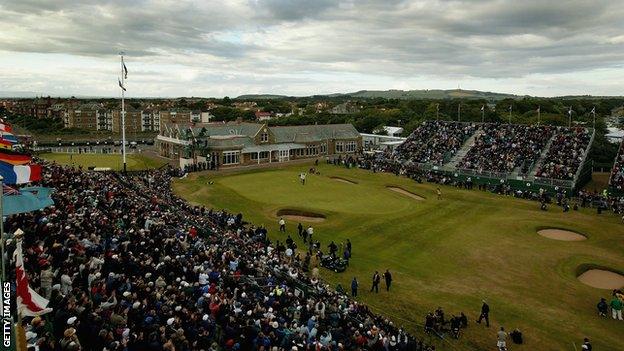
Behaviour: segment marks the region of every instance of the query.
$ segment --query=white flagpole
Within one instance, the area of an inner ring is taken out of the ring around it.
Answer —
[[[512,105],[510,105],[509,110],[509,124],[511,124],[512,110]]]
[[[537,110],[538,116],[538,126],[540,125],[541,121],[541,108],[539,105]]]
[[[484,123],[484,115],[485,111],[484,108],[484,104],[481,109],[482,115],[482,123]]]
[[[462,121],[461,120],[461,101],[458,105],[458,122]]]
[[[595,105],[592,110],[593,118],[593,128],[595,131],[596,118]]]
[[[439,118],[439,104],[440,103],[436,104],[436,120],[440,119]]]
[[[123,53],[124,52],[120,53],[121,59],[121,78],[122,86],[121,90],[122,96],[121,105],[122,109],[121,114],[122,139],[122,151],[123,167],[123,171],[125,174],[127,170],[126,155],[126,146],[125,123],[125,89],[124,91],[125,85],[124,63],[123,60]]]
[[[571,105],[568,112],[569,118],[569,128],[571,128],[571,123],[572,111],[572,107]]]

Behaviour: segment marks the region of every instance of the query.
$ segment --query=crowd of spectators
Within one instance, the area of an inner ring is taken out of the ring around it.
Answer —
[[[408,156],[411,161],[421,163],[426,163],[436,165],[441,165],[448,161],[462,146],[466,140],[477,130],[476,124],[453,122],[436,122],[436,131],[434,135],[425,145]]]
[[[573,180],[583,160],[584,155],[588,151],[591,135],[588,129],[579,127],[570,128],[562,127],[557,127],[552,143],[546,155],[544,162],[539,168],[536,173],[536,177],[565,180]]]
[[[367,307],[332,289],[317,277],[302,273],[300,255],[286,260],[268,239],[266,229],[243,222],[243,216],[190,205],[173,194],[170,187],[171,175],[165,170],[128,175],[84,171],[45,163],[42,185],[55,188],[55,206],[31,213],[7,217],[5,229],[10,234],[21,228],[23,232],[24,267],[30,279],[30,286],[50,301],[52,312],[42,317],[23,318],[28,343],[44,351],[71,350],[183,350],[433,350],[383,317],[372,313]],[[7,243],[8,258],[18,242],[13,236]]]
[[[522,167],[521,172],[527,172],[531,165],[538,160],[543,150],[553,133],[553,128],[549,126],[539,126],[504,124],[484,124],[481,128],[482,134],[476,138],[475,143],[457,166],[461,169],[475,170],[480,173],[485,171],[503,173],[510,173],[517,167]]]
[[[410,161],[408,160],[414,161],[414,157],[425,147],[436,133],[448,123],[452,123],[453,122],[437,121],[428,121],[426,120],[413,131],[406,139],[403,143],[396,148],[395,156],[403,160]]]
[[[621,145],[613,167],[610,179],[610,186],[611,186],[619,191],[624,191],[624,149]]]
[[[552,204],[559,206],[566,212],[570,209],[587,208],[594,208],[599,213],[609,211],[619,215],[624,215],[624,197],[611,195],[606,192],[594,192],[580,189],[574,197],[563,187],[554,186],[554,193],[548,192],[542,188],[535,190],[528,188],[524,190],[513,188],[505,179],[495,180],[489,180],[485,183],[474,184],[472,177],[459,178],[444,172],[420,167],[416,164],[401,162],[397,160],[392,152],[386,150],[381,152],[361,155],[357,163],[360,168],[372,170],[374,172],[385,172],[392,173],[398,176],[405,176],[419,183],[425,182],[445,185],[468,190],[476,189],[506,196],[511,196],[540,202],[542,206]]]

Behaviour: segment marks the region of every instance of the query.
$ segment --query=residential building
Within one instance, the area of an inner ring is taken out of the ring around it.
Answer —
[[[271,112],[256,111],[255,114],[257,121],[261,122],[271,120],[273,116],[273,113]]]
[[[183,109],[172,109],[168,110],[160,110],[160,130],[162,130],[164,124],[188,124],[191,120],[191,111]]]
[[[48,108],[47,113],[47,117],[50,118],[57,119],[61,119],[64,117],[66,108],[64,104],[60,103],[56,103],[54,104]]]
[[[148,109],[141,111],[141,131],[160,131],[160,112],[153,109]]]
[[[142,111],[131,106],[127,105],[125,108],[125,129],[126,133],[136,133],[142,131]],[[111,130],[115,133],[122,133],[121,109],[116,109],[112,111],[112,126]]]
[[[65,120],[65,128],[73,128],[89,130],[98,130],[98,122],[107,112],[101,104],[93,103],[86,103],[88,104],[83,104],[74,109],[68,110]]]
[[[359,109],[357,105],[351,102],[347,102],[340,104],[332,108],[328,111],[332,114],[350,114],[359,112]]]

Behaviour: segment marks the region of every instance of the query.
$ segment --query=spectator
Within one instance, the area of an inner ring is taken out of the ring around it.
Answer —
[[[610,303],[610,305],[612,312],[612,318],[615,319],[619,320],[623,320],[622,313],[623,303],[621,299],[615,294],[614,295]]]
[[[480,315],[477,321],[477,322],[479,325],[484,318],[486,322],[486,326],[489,327],[489,314],[490,310],[489,306],[486,302],[485,300],[481,301],[483,302]]]

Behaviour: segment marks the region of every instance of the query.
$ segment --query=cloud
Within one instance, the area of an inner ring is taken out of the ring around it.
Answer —
[[[571,74],[589,75],[596,70],[619,70],[624,62],[622,7],[608,0],[551,2],[547,1],[467,0],[346,0],[233,0],[229,1],[109,0],[63,0],[47,1],[21,0],[2,3],[0,7],[0,25],[3,29],[0,45],[10,59],[40,57],[80,57],[79,62],[106,70],[107,64],[115,68],[114,57],[120,51],[125,51],[130,63],[150,68],[139,78],[146,80],[145,95],[168,93],[183,95],[188,91],[243,93],[258,89],[300,92],[339,88],[353,90],[338,82],[364,82],[372,86],[358,88],[380,89],[413,83],[436,85],[457,81],[481,82],[483,89],[490,89],[496,81],[540,76],[539,84],[554,84],[544,77]],[[44,86],[25,59],[0,68],[1,75],[17,68],[31,74],[29,80],[34,86]],[[69,78],[56,78],[55,87],[79,87],[92,91],[101,91]],[[106,75],[86,72],[93,80],[108,79]],[[555,88],[563,93],[570,88],[562,85]],[[604,84],[612,90],[615,84]],[[419,85],[412,88],[431,88]]]

